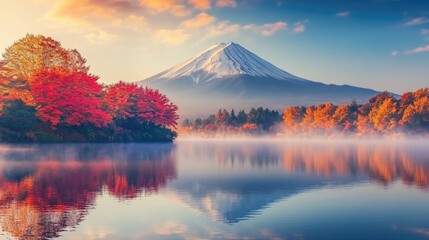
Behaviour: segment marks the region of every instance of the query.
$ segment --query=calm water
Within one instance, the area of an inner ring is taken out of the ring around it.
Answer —
[[[310,141],[179,141],[174,144],[92,144],[38,145],[0,145],[0,239],[231,239],[429,239],[429,142],[352,142],[344,141],[330,142]]]

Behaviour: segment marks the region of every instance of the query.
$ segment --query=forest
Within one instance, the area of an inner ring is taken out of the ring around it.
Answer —
[[[17,41],[5,50],[0,61],[0,142],[119,142],[142,141],[173,141],[178,134],[174,131],[178,121],[177,107],[164,95],[157,90],[141,87],[135,84],[121,82],[111,85],[103,85],[97,82],[99,77],[89,73],[89,67],[85,60],[77,50],[63,48],[60,42],[45,36],[28,34],[23,38]]]
[[[264,134],[271,134],[276,131],[275,127],[282,121],[282,115],[277,111],[261,107],[257,108],[252,108],[247,114],[244,110],[240,110],[236,115],[234,108],[229,112],[225,109],[220,109],[216,114],[212,114],[205,118],[197,118],[192,121],[188,119],[183,120],[179,129],[179,133],[183,135],[196,134],[202,136],[210,136],[230,134],[259,135]]]
[[[192,133],[202,136],[209,136],[229,134],[259,135],[302,136],[363,136],[424,135],[429,133],[429,88],[423,88],[413,92],[406,92],[398,99],[388,92],[383,92],[371,98],[364,104],[358,104],[354,101],[347,105],[335,105],[330,103],[308,106],[289,106],[281,114],[277,111],[261,108],[252,108],[247,114],[243,109],[236,115],[233,109],[230,113],[224,109],[206,118],[198,118],[192,121],[185,119],[180,128],[180,133],[185,135]]]

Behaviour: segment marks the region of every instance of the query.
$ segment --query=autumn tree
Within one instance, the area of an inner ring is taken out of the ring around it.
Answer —
[[[385,100],[393,98],[391,94],[387,92],[383,92],[369,99],[368,104],[372,107],[377,107],[384,103],[385,101]]]
[[[353,112],[353,106],[351,105],[342,105],[337,107],[332,117],[332,122],[334,126],[340,130],[351,130],[353,127],[353,123],[357,120],[357,116],[356,112]]]
[[[45,70],[41,71],[32,77],[31,90],[34,96],[37,108],[37,114],[43,122],[47,122],[54,126],[61,124],[72,126],[79,126],[86,123],[94,125],[98,127],[106,126],[110,121],[110,116],[102,110],[101,102],[99,98],[103,89],[97,82],[98,77],[82,72],[75,72],[69,73],[67,69],[56,69],[54,70]]]
[[[397,105],[395,101],[391,96],[390,98],[383,99],[385,100],[378,106],[374,106],[372,109],[369,114],[369,118],[370,120],[373,124],[375,129],[379,131],[380,132],[385,132],[395,127],[396,123],[395,116],[397,112]]]
[[[86,64],[86,59],[84,59],[76,49],[69,50],[62,47],[61,43],[49,37],[38,35],[27,34],[25,37],[17,41],[5,50],[3,57],[7,71],[8,76],[15,78],[19,78],[27,80],[34,79],[32,77],[40,71],[53,70],[59,68],[61,68],[69,73],[76,72],[88,73],[89,68]]]
[[[258,127],[255,123],[244,123],[241,128],[242,130],[243,131],[249,133],[255,133],[257,132],[259,128]]]
[[[167,96],[154,89],[140,87],[138,97],[139,101],[137,104],[137,116],[149,122],[153,122],[156,126],[157,125],[168,127],[175,127],[177,124],[178,117],[177,113],[178,107],[167,98]]]
[[[398,114],[401,116],[403,115],[408,106],[412,104],[414,101],[414,97],[412,92],[407,92],[403,94],[402,95],[399,104]]]
[[[332,103],[328,103],[326,104],[322,104],[318,105],[314,112],[314,125],[319,128],[324,129],[329,129],[333,127],[334,125],[333,120],[332,122],[332,117],[336,109],[336,105],[335,107]]]
[[[138,123],[142,124],[144,122],[166,127],[176,127],[178,118],[177,111],[177,106],[171,102],[168,98],[157,90],[141,87],[134,84],[120,82],[118,83],[107,87],[104,94],[103,101],[105,107],[110,114],[116,119],[120,118],[124,119],[131,118],[135,119]]]
[[[418,89],[415,93],[409,93],[411,95],[403,96],[401,100],[405,99],[404,98],[412,100],[407,101],[407,104],[399,124],[409,127],[424,127],[429,128],[429,88]],[[400,105],[405,105],[404,103]]]
[[[368,117],[363,115],[359,114],[356,123],[356,130],[360,135],[370,133],[373,131],[373,126],[370,121]]]
[[[7,75],[8,69],[4,61],[0,61],[0,100],[1,102],[5,101],[20,100],[28,105],[33,105],[33,98],[28,82],[24,80],[20,79],[16,79],[11,77]],[[1,110],[1,105],[0,108]]]
[[[292,106],[286,108],[283,114],[283,121],[288,130],[294,131],[298,130],[299,127],[304,117],[305,112],[305,108],[303,107],[292,107]]]
[[[306,108],[306,111],[304,117],[302,121],[302,127],[306,129],[306,130],[310,130],[314,129],[314,114],[316,107],[314,106],[310,106]]]

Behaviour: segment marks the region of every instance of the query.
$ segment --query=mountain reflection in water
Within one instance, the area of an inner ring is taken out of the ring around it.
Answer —
[[[2,231],[20,239],[34,239],[58,237],[68,229],[77,228],[95,206],[98,197],[106,194],[121,201],[136,201],[140,196],[157,195],[164,195],[181,203],[214,220],[231,224],[257,217],[274,203],[303,192],[329,187],[341,187],[367,182],[387,187],[398,180],[421,191],[427,191],[429,184],[429,150],[420,143],[405,144],[400,142],[386,143],[373,141],[359,143],[346,141],[340,142],[268,141],[179,141],[174,144],[103,144],[3,145],[0,149],[0,220]],[[161,211],[170,211],[167,207]]]
[[[203,142],[198,143],[192,142],[185,142],[177,149],[179,158],[187,158],[187,167],[194,169],[197,164],[198,171],[188,172],[169,185],[176,191],[178,198],[195,209],[216,219],[229,223],[234,223],[252,217],[260,212],[272,203],[304,191],[327,186],[339,186],[372,180],[387,185],[397,179],[401,179],[404,183],[427,189],[429,184],[429,161],[426,148],[422,150],[419,146],[414,148],[400,143],[388,144],[373,142],[357,144],[350,142],[324,142],[267,142],[263,143],[250,141],[242,142],[227,141]]]

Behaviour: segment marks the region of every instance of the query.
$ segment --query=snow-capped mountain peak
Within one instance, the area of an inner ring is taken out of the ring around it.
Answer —
[[[294,105],[301,106],[316,105],[320,103],[329,102],[339,104],[350,103],[353,99],[360,103],[365,101],[379,93],[373,90],[345,85],[326,84],[303,79],[290,74],[280,69],[252,53],[236,43],[231,42],[214,45],[190,59],[178,65],[137,83],[140,85],[157,89],[168,96],[171,100],[179,106],[181,115],[190,117],[201,116],[215,112],[220,108],[233,109],[249,109],[256,106],[267,107],[273,109],[280,109]]]
[[[304,80],[280,69],[247,50],[238,44],[231,42],[227,43],[220,43],[212,46],[200,53],[195,57],[188,60],[181,64],[175,66],[153,77],[160,79],[176,79],[182,77],[190,77],[197,83],[201,81],[209,81],[213,79],[237,75],[248,75],[258,77],[268,77],[283,80]]]

